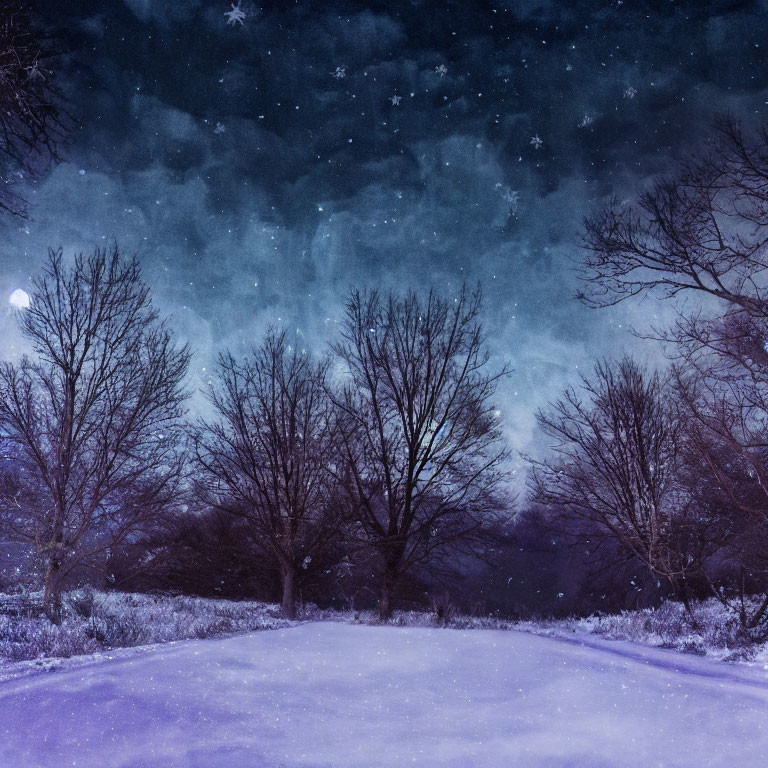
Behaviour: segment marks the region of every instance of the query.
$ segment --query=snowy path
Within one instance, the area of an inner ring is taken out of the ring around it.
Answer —
[[[0,683],[0,765],[4,768],[288,768],[398,768],[409,765],[428,768],[614,768],[618,766],[768,766],[768,673],[622,644],[586,645],[516,632],[436,630],[316,623],[220,640],[192,641],[126,659]]]

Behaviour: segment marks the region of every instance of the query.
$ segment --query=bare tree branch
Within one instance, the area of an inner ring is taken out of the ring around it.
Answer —
[[[28,204],[25,198],[25,184],[41,178],[51,164],[60,160],[62,149],[66,142],[72,121],[61,107],[61,95],[56,84],[57,53],[32,27],[24,2],[17,0],[9,0],[0,4],[0,210],[25,219],[28,213]]]
[[[768,317],[765,272],[768,262],[768,134],[764,129],[751,139],[745,138],[738,122],[729,114],[716,122],[717,134],[707,153],[693,158],[674,176],[658,182],[635,203],[625,205],[612,202],[604,211],[586,221],[584,243],[587,253],[582,272],[585,288],[580,297],[590,306],[608,306],[650,291],[656,291],[667,297],[690,291],[718,298],[756,317]]]

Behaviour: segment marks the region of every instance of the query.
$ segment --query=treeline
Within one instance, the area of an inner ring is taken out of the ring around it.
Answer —
[[[206,415],[190,421],[186,412],[191,349],[178,343],[155,309],[135,259],[125,259],[115,247],[65,261],[60,252],[51,252],[43,274],[34,281],[29,307],[18,312],[18,325],[30,348],[29,356],[0,366],[1,510],[4,536],[32,546],[45,585],[44,608],[53,622],[60,619],[62,589],[91,569],[101,569],[112,582],[159,583],[206,592],[215,578],[225,587],[245,581],[278,582],[285,616],[294,616],[297,592],[320,580],[326,598],[340,594],[351,600],[363,589],[376,596],[382,619],[390,616],[399,589],[410,579],[437,573],[462,557],[485,554],[509,511],[502,468],[508,454],[494,401],[497,382],[507,371],[491,367],[480,320],[481,294],[463,289],[454,296],[350,292],[340,335],[323,356],[289,345],[284,332],[272,328],[252,351],[238,356],[222,350],[207,390]]]
[[[632,202],[611,204],[584,227],[583,301],[598,309],[640,296],[653,314],[665,300],[675,311],[673,323],[651,332],[664,363],[653,370],[628,357],[603,361],[537,415],[549,453],[529,459],[528,496],[514,506],[496,387],[509,370],[489,360],[479,293],[350,292],[338,335],[324,351],[295,348],[283,332],[272,328],[244,355],[222,350],[207,387],[207,407],[194,419],[187,412],[191,350],[177,342],[154,308],[137,263],[113,249],[66,261],[54,251],[17,318],[30,355],[0,367],[0,522],[3,541],[24,542],[35,557],[50,618],[60,617],[62,589],[98,573],[113,588],[160,589],[234,597],[280,598],[286,616],[295,614],[297,600],[378,606],[382,619],[391,615],[395,601],[442,593],[447,583],[466,609],[476,602],[515,615],[611,610],[674,596],[685,604],[708,595],[721,601],[753,638],[768,634],[768,246],[768,130],[746,138],[736,120],[725,116],[708,148]]]

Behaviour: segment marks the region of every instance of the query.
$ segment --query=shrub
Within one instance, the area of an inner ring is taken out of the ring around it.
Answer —
[[[38,614],[7,615],[1,608],[5,605],[16,606],[16,596],[0,595],[0,660],[17,661],[45,657],[66,657],[107,649],[195,638],[205,638],[287,626],[275,606],[252,602],[234,602],[199,598],[98,592],[88,588],[71,592],[66,596],[64,617],[60,625],[53,625],[45,617]],[[29,602],[39,602],[40,595],[32,595]]]

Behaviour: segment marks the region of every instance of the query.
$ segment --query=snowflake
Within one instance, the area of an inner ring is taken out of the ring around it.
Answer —
[[[447,74],[448,70],[446,66],[442,63],[435,67],[435,72],[438,76],[442,78],[443,77]]]
[[[519,193],[517,190],[513,190],[509,187],[504,185],[500,182],[495,184],[495,189],[500,193],[501,197],[509,206],[509,212],[512,216],[517,217],[517,212],[519,201]],[[496,414],[500,416],[500,411]]]
[[[224,13],[227,18],[227,25],[233,26],[238,23],[242,26],[246,15],[245,11],[240,8],[241,0],[238,0],[237,4],[231,2],[231,10]]]
[[[516,208],[519,200],[519,191],[513,190],[506,188],[502,194],[502,199],[511,205],[509,206]]]
[[[45,80],[45,76],[41,70],[37,61],[35,61],[31,66],[27,68],[27,80]]]
[[[226,130],[226,129],[225,125],[220,122],[217,122],[214,130],[214,134],[218,135],[223,134]]]
[[[624,98],[629,99],[633,99],[637,94],[637,89],[632,86],[628,86],[623,93]]]
[[[402,98],[401,96],[394,94],[396,95],[391,96],[390,99],[392,105],[395,106],[399,106],[401,102]]]
[[[540,149],[544,142],[538,135],[531,136],[530,145],[533,146],[536,150]]]
[[[571,70],[572,72],[573,68],[571,64],[569,62],[566,66],[566,71],[570,72]]]
[[[330,75],[336,79],[341,79],[345,78],[346,74],[346,67],[338,66]]]
[[[581,128],[585,128],[591,125],[594,121],[594,117],[588,114],[585,114],[577,126]]]

